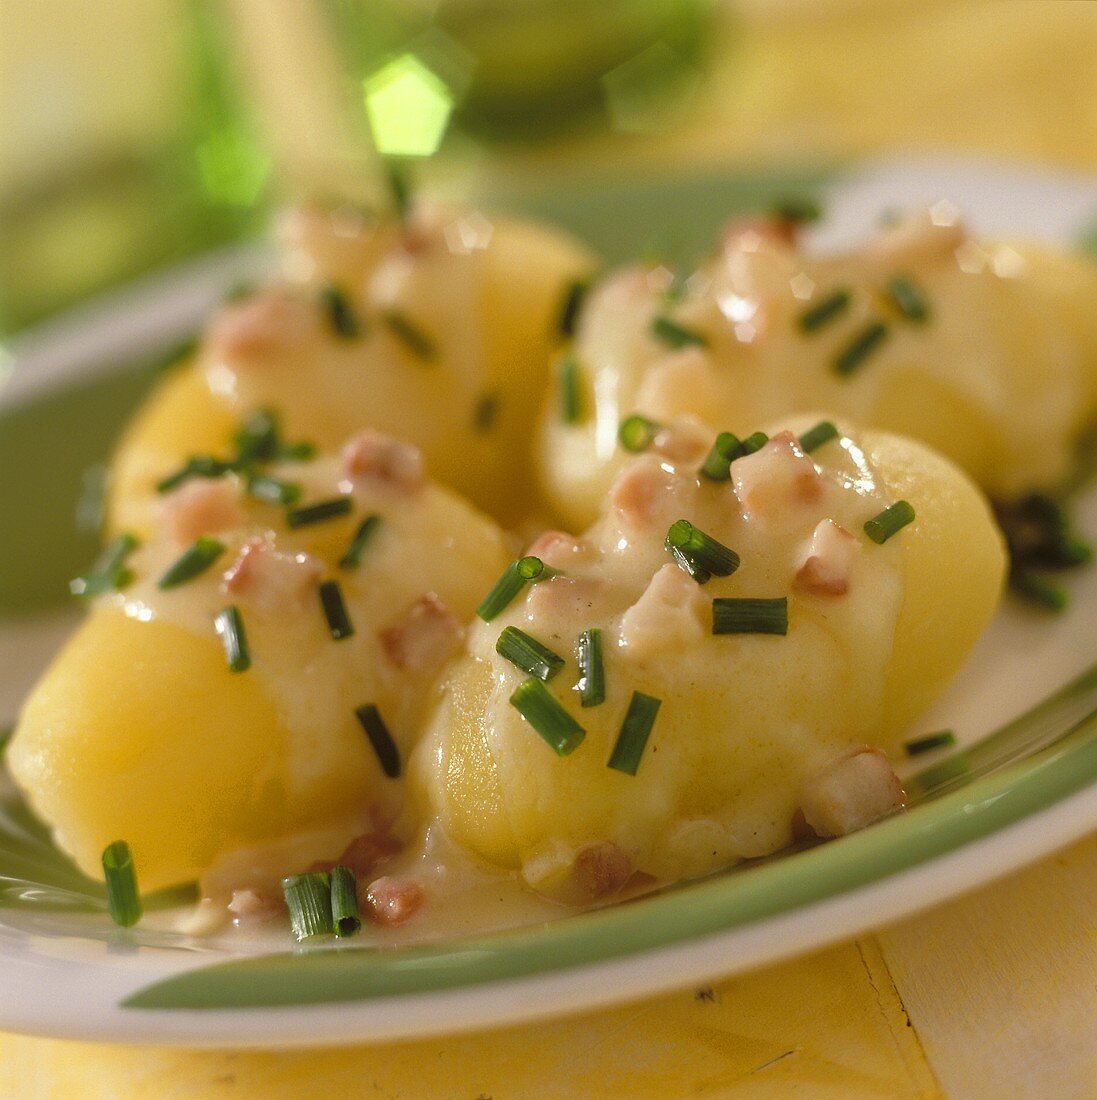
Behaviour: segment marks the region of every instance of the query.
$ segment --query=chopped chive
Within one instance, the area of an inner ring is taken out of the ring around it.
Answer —
[[[679,566],[700,584],[706,583],[713,576],[728,577],[739,567],[740,559],[737,553],[694,526],[684,518],[672,523],[668,530],[664,544]]]
[[[555,571],[545,565],[538,557],[527,556],[510,563],[476,610],[477,616],[486,622],[490,622],[512,602],[526,583],[548,579],[555,575]]]
[[[281,880],[283,895],[288,908],[291,929],[297,943],[317,936],[330,935],[333,931],[332,895],[330,875],[326,872],[316,871],[286,877]]]
[[[276,457],[281,460],[302,462],[314,459],[317,449],[315,443],[308,441],[300,441],[291,444],[279,443]]]
[[[585,731],[549,691],[539,678],[531,677],[522,683],[512,694],[509,701],[533,728],[553,749],[560,756],[569,755],[585,738]]]
[[[888,330],[884,322],[876,321],[865,327],[834,359],[833,368],[839,375],[848,376],[858,369],[871,352],[886,338]]]
[[[130,927],[138,921],[143,913],[139,896],[135,869],[130,848],[127,842],[119,840],[108,845],[102,853],[101,861],[104,874],[108,908],[112,920],[121,927]]]
[[[491,431],[497,419],[500,402],[499,395],[494,393],[486,393],[479,396],[473,411],[473,425],[476,431],[482,434]]]
[[[817,331],[846,311],[851,303],[851,294],[846,288],[835,291],[801,313],[797,319],[797,325],[802,333],[812,333]]]
[[[557,321],[556,328],[559,335],[565,339],[569,339],[574,335],[578,318],[584,299],[590,288],[590,283],[586,280],[572,280],[566,286],[559,315]]]
[[[713,481],[727,481],[730,477],[730,465],[733,458],[737,456],[741,444],[737,436],[730,432],[719,432],[700,470],[702,476]]]
[[[604,668],[602,650],[601,630],[597,628],[589,628],[581,633],[578,640],[578,661],[580,676],[575,689],[580,693],[581,707],[590,707],[600,705],[605,699]]]
[[[769,438],[766,433],[759,431],[750,435],[743,440],[740,445],[741,454],[733,457],[740,457],[755,453],[759,450],[767,443]]]
[[[900,500],[887,508],[876,516],[865,522],[864,531],[871,540],[878,544],[882,544],[904,527],[915,519],[915,512],[912,506],[905,500]]]
[[[3,754],[15,731],[15,725],[10,725],[0,729],[0,755]]]
[[[287,506],[295,505],[300,498],[302,490],[299,484],[276,478],[272,476],[258,474],[250,477],[247,482],[246,489],[248,495],[255,499],[266,503]]]
[[[251,660],[242,618],[238,608],[233,604],[220,611],[215,619],[215,629],[221,640],[230,671],[242,672],[250,668]]]
[[[279,419],[277,413],[269,409],[259,409],[251,414],[234,437],[237,453],[236,466],[244,466],[256,462],[268,462],[277,457],[280,441]]]
[[[356,708],[355,713],[358,720],[369,740],[384,774],[389,778],[398,778],[401,773],[401,762],[398,748],[381,716],[377,707],[372,703]]]
[[[1065,610],[1069,603],[1069,597],[1064,587],[1024,568],[1015,567],[1010,570],[1009,579],[1009,589],[1022,598],[1051,612],[1059,613]]]
[[[163,589],[170,589],[192,580],[207,570],[225,551],[225,545],[212,537],[201,536],[165,571],[158,581],[158,588]]]
[[[799,443],[802,450],[806,453],[810,453],[839,436],[839,432],[836,426],[830,421],[822,421],[799,437]]]
[[[362,924],[358,902],[356,878],[353,871],[344,866],[335,866],[330,873],[330,893],[333,929],[338,937],[348,937],[358,932]]]
[[[900,314],[909,321],[920,324],[929,320],[929,307],[919,288],[907,278],[898,275],[891,278],[886,285],[886,294]]]
[[[701,346],[706,347],[710,344],[708,338],[702,334],[679,324],[664,316],[660,315],[653,319],[651,326],[651,332],[653,336],[672,348],[679,349],[689,346]]]
[[[500,634],[496,644],[496,652],[524,672],[543,681],[548,681],[564,667],[564,659],[520,629],[509,625]]]
[[[1013,567],[1021,569],[1042,568],[1059,570],[1073,568],[1088,563],[1093,557],[1093,548],[1073,531],[1070,519],[1062,504],[1046,494],[1035,493],[1014,501],[993,501],[995,513],[1006,539]]]
[[[381,320],[389,331],[406,345],[415,356],[425,361],[432,362],[438,358],[438,349],[436,343],[403,313],[395,310],[388,310],[381,314]]]
[[[320,291],[320,298],[332,329],[337,336],[343,339],[354,339],[362,335],[362,326],[344,293],[333,285],[328,284]]]
[[[130,533],[123,533],[113,540],[103,551],[87,571],[70,581],[69,588],[74,596],[91,597],[124,588],[133,580],[134,572],[125,566],[126,559],[139,545],[137,538]]]
[[[193,478],[216,478],[221,476],[232,468],[232,464],[210,455],[190,456],[183,466],[178,470],[160,480],[156,485],[156,491],[161,494],[169,492]]]
[[[956,741],[955,733],[951,730],[942,730],[908,742],[904,746],[908,756],[919,755],[942,747],[954,745]]]
[[[355,632],[348,614],[339,582],[333,579],[322,582],[319,587],[319,598],[332,639],[338,641],[351,637]]]
[[[340,496],[305,506],[289,509],[286,514],[286,520],[289,527],[293,529],[349,514],[352,509],[352,501],[350,496]]]
[[[621,422],[618,433],[618,438],[622,448],[631,453],[640,453],[648,448],[660,428],[659,424],[638,414],[633,414]]]
[[[576,358],[568,355],[561,363],[559,369],[561,408],[561,416],[564,423],[572,425],[579,423],[582,417],[582,410],[580,366]]]
[[[367,544],[380,524],[382,518],[377,514],[370,514],[361,522],[342,557],[339,561],[339,567],[346,569],[353,569],[359,566],[362,554]]]
[[[773,207],[773,215],[782,220],[795,224],[808,224],[819,220],[821,216],[821,209],[818,203],[808,197],[791,196],[779,200]]]
[[[642,756],[661,704],[660,700],[639,692],[634,692],[607,766],[632,776],[636,774]]]
[[[787,598],[715,598],[712,605],[713,621],[712,633],[716,635],[737,634],[763,634],[786,635],[788,628]]]
[[[411,207],[411,188],[409,174],[404,165],[389,158],[385,163],[385,175],[391,199],[392,209],[399,221],[406,222]]]

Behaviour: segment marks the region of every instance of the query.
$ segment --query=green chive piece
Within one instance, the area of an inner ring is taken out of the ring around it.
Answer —
[[[248,495],[255,499],[266,503],[287,506],[295,505],[300,498],[302,490],[299,484],[276,478],[272,476],[258,474],[251,476],[248,480],[246,488]]]
[[[821,421],[798,438],[801,449],[806,453],[810,453],[839,436],[839,432],[836,426],[830,421]]]
[[[296,942],[300,942],[319,936],[329,935],[334,931],[333,924],[331,880],[328,873],[316,871],[286,877],[281,880],[283,895],[289,911],[290,926]]]
[[[739,567],[740,559],[737,553],[699,529],[683,518],[671,524],[663,543],[678,565],[699,584],[704,584],[714,576],[724,577],[732,574]]]
[[[0,728],[0,756],[4,753],[15,731],[15,725]]]
[[[381,517],[377,514],[370,514],[361,522],[342,557],[339,561],[339,567],[346,569],[353,569],[359,566],[362,554],[381,522]]]
[[[355,713],[358,720],[369,740],[384,774],[389,778],[398,778],[401,773],[401,761],[398,748],[381,716],[377,707],[372,703],[356,708]]]
[[[871,540],[878,544],[882,544],[904,527],[915,519],[915,512],[912,506],[905,500],[900,500],[890,506],[873,518],[865,522],[864,531]]]
[[[286,520],[289,527],[293,529],[349,514],[352,510],[352,501],[350,496],[340,496],[305,506],[289,509],[286,514]]]
[[[335,286],[329,284],[320,291],[321,304],[325,310],[332,329],[337,336],[345,340],[354,339],[362,335],[362,325],[351,306],[345,294]]]
[[[775,598],[715,598],[712,605],[713,621],[712,633],[716,635],[737,634],[761,634],[786,635],[788,630],[787,597]]]
[[[740,446],[741,454],[733,457],[741,457],[755,453],[759,450],[767,443],[769,438],[766,433],[759,431],[750,435],[743,440]]]
[[[1009,579],[1010,590],[1025,600],[1054,613],[1062,613],[1069,604],[1069,597],[1064,587],[1024,568],[1015,567],[1010,570]]]
[[[250,668],[250,654],[241,614],[235,605],[230,605],[217,614],[215,621],[215,629],[221,640],[230,671],[235,672],[243,672]]]
[[[689,346],[699,346],[706,347],[710,344],[708,338],[702,334],[681,325],[664,316],[658,316],[651,322],[651,332],[654,337],[673,348],[680,349]]]
[[[797,320],[797,325],[802,333],[814,333],[837,318],[847,310],[852,300],[850,291],[846,289],[838,289],[801,313]]]
[[[713,481],[727,481],[730,477],[730,466],[732,459],[738,455],[741,444],[737,436],[730,432],[720,432],[717,436],[711,449],[700,470],[701,476]]]
[[[508,626],[501,632],[496,644],[497,653],[523,671],[543,681],[548,681],[564,667],[565,663],[564,659],[529,635],[516,627]]]
[[[226,550],[225,545],[212,537],[201,536],[165,571],[158,581],[158,587],[163,590],[172,588],[193,580],[208,569]]]
[[[631,453],[641,453],[650,445],[661,426],[657,423],[638,414],[633,414],[623,420],[619,428],[618,438],[623,449]]]
[[[479,397],[473,411],[473,425],[476,431],[482,434],[490,432],[494,426],[497,419],[500,402],[499,394],[492,393],[485,393]]]
[[[317,450],[316,444],[310,441],[300,441],[292,444],[281,443],[278,448],[277,458],[282,460],[302,462],[310,460],[315,457]]]
[[[581,707],[590,707],[600,705],[605,699],[604,671],[601,630],[597,628],[589,628],[581,633],[578,640],[578,661],[580,676],[575,689],[580,693]]]
[[[575,357],[568,356],[560,363],[559,376],[562,421],[567,424],[572,425],[579,423],[582,418],[582,403],[580,365]]]
[[[476,610],[477,616],[486,622],[490,622],[508,606],[519,593],[526,583],[541,581],[555,576],[556,572],[542,562],[538,557],[527,556],[510,563]]]
[[[355,632],[347,611],[341,587],[337,580],[332,579],[322,582],[319,587],[319,597],[332,640],[339,641],[352,636]]]
[[[935,750],[942,747],[955,745],[956,741],[955,733],[951,730],[942,730],[907,742],[904,747],[908,756],[914,756]]]
[[[559,756],[565,756],[575,750],[585,737],[585,731],[549,691],[540,679],[533,676],[522,683],[512,694],[509,701]]]
[[[1092,560],[1094,555],[1093,548],[1073,530],[1071,521],[1062,503],[1044,493],[1034,493],[1014,501],[993,501],[995,513],[1006,539],[1012,565],[1016,569],[1038,568],[1059,570],[1075,568]]]
[[[125,565],[126,558],[140,545],[138,539],[130,533],[123,533],[109,544],[86,572],[70,581],[69,587],[72,594],[81,597],[92,597],[125,588],[133,579],[135,573]]]
[[[381,320],[390,333],[403,342],[416,357],[428,362],[434,362],[438,357],[438,349],[436,343],[404,314],[400,311],[390,310],[381,314]]]
[[[250,415],[236,434],[234,440],[237,450],[236,466],[244,466],[256,462],[269,462],[277,457],[280,443],[280,434],[279,419],[277,413],[269,409],[259,409]]]
[[[117,925],[127,928],[133,926],[142,916],[142,908],[138,891],[136,873],[130,848],[127,842],[119,840],[112,843],[103,851],[101,859],[105,880],[108,908],[111,918]]]
[[[607,766],[631,776],[635,776],[661,704],[660,700],[639,692],[634,692]]]
[[[887,296],[902,316],[913,323],[920,324],[927,322],[930,315],[928,304],[919,288],[907,278],[898,275],[891,278],[886,285],[885,289]]]
[[[819,204],[810,198],[799,196],[790,196],[779,200],[774,206],[772,213],[776,218],[795,224],[807,224],[815,222],[821,218],[822,212]]]
[[[169,492],[193,478],[216,478],[221,476],[232,468],[232,464],[209,455],[189,457],[183,467],[159,481],[156,486],[156,491],[161,494]]]
[[[884,322],[876,321],[871,323],[856,336],[834,359],[833,368],[838,375],[847,376],[855,372],[874,349],[887,337],[888,329]]]
[[[385,174],[391,199],[392,209],[399,221],[406,223],[411,204],[411,185],[408,171],[404,165],[389,158],[385,163]]]
[[[358,932],[362,924],[357,896],[357,882],[353,871],[344,866],[335,866],[330,873],[330,888],[333,929],[338,937],[349,937]]]
[[[590,282],[586,280],[573,280],[566,285],[556,327],[558,334],[565,339],[569,339],[574,336],[577,322],[585,297],[590,288]]]

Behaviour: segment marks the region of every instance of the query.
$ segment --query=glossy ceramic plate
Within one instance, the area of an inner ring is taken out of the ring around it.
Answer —
[[[587,1008],[711,980],[856,934],[1004,875],[1097,827],[1097,573],[1095,568],[1072,578],[1072,611],[1056,618],[1007,603],[952,687],[918,729],[954,728],[961,744],[906,778],[914,801],[908,812],[841,840],[764,860],[611,908],[508,931],[402,948],[331,944],[292,950],[288,939],[192,938],[171,931],[167,916],[180,897],[157,898],[148,919],[131,932],[111,926],[100,889],[68,865],[0,780],[0,1029],[76,1038],[207,1046],[319,1045],[457,1031]],[[156,376],[155,360],[192,332],[223,290],[257,259],[235,253],[180,271],[64,319],[21,342],[0,405],[0,467],[20,472],[0,482],[6,560],[0,584],[0,724],[14,717],[22,695],[74,620],[63,604],[64,581],[94,554],[94,487],[113,435]],[[702,243],[727,215],[805,191],[821,193],[830,215],[818,236],[838,245],[863,233],[884,208],[948,196],[970,210],[975,228],[1076,244],[1097,220],[1097,181],[992,167],[934,162],[883,165],[864,171],[636,184],[603,180],[567,193],[493,197],[497,202],[542,214],[584,233],[614,261],[649,242],[644,226],[658,224],[685,253]],[[1078,499],[1082,528],[1097,531],[1097,491]]]

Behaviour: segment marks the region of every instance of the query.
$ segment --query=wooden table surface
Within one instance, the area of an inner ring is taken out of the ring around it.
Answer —
[[[1054,1100],[1097,1096],[1097,837],[1090,837],[1020,873],[871,936],[742,977],[605,1011],[465,1037],[307,1053],[212,1053],[120,1048],[0,1035],[0,1096],[31,1100],[332,1096],[505,1100],[565,1097],[601,1098],[930,1097]],[[614,160],[737,162],[755,154],[848,155],[894,149],[977,151],[1075,167],[1097,166],[1097,2],[920,0],[912,3],[764,3],[744,2],[721,92],[692,124],[641,147],[623,140]],[[579,145],[553,154],[556,166],[606,155]],[[534,155],[508,172],[545,170]]]

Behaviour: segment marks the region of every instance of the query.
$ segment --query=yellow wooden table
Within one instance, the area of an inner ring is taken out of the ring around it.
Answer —
[[[318,1052],[213,1053],[109,1047],[0,1035],[0,1097],[33,1100],[252,1097],[522,1098],[835,1097],[1073,1098],[1097,1096],[1097,837],[1091,837],[1023,872],[872,936],[731,980],[606,1011],[465,1037]],[[615,162],[737,162],[756,155],[839,156],[890,149],[977,151],[1077,167],[1097,167],[1097,3],[1056,0],[782,3],[745,1],[715,94],[688,126],[644,143],[624,138],[610,151]],[[581,143],[551,152],[554,166],[591,164],[608,153]],[[545,153],[507,163],[507,173],[542,172]]]

